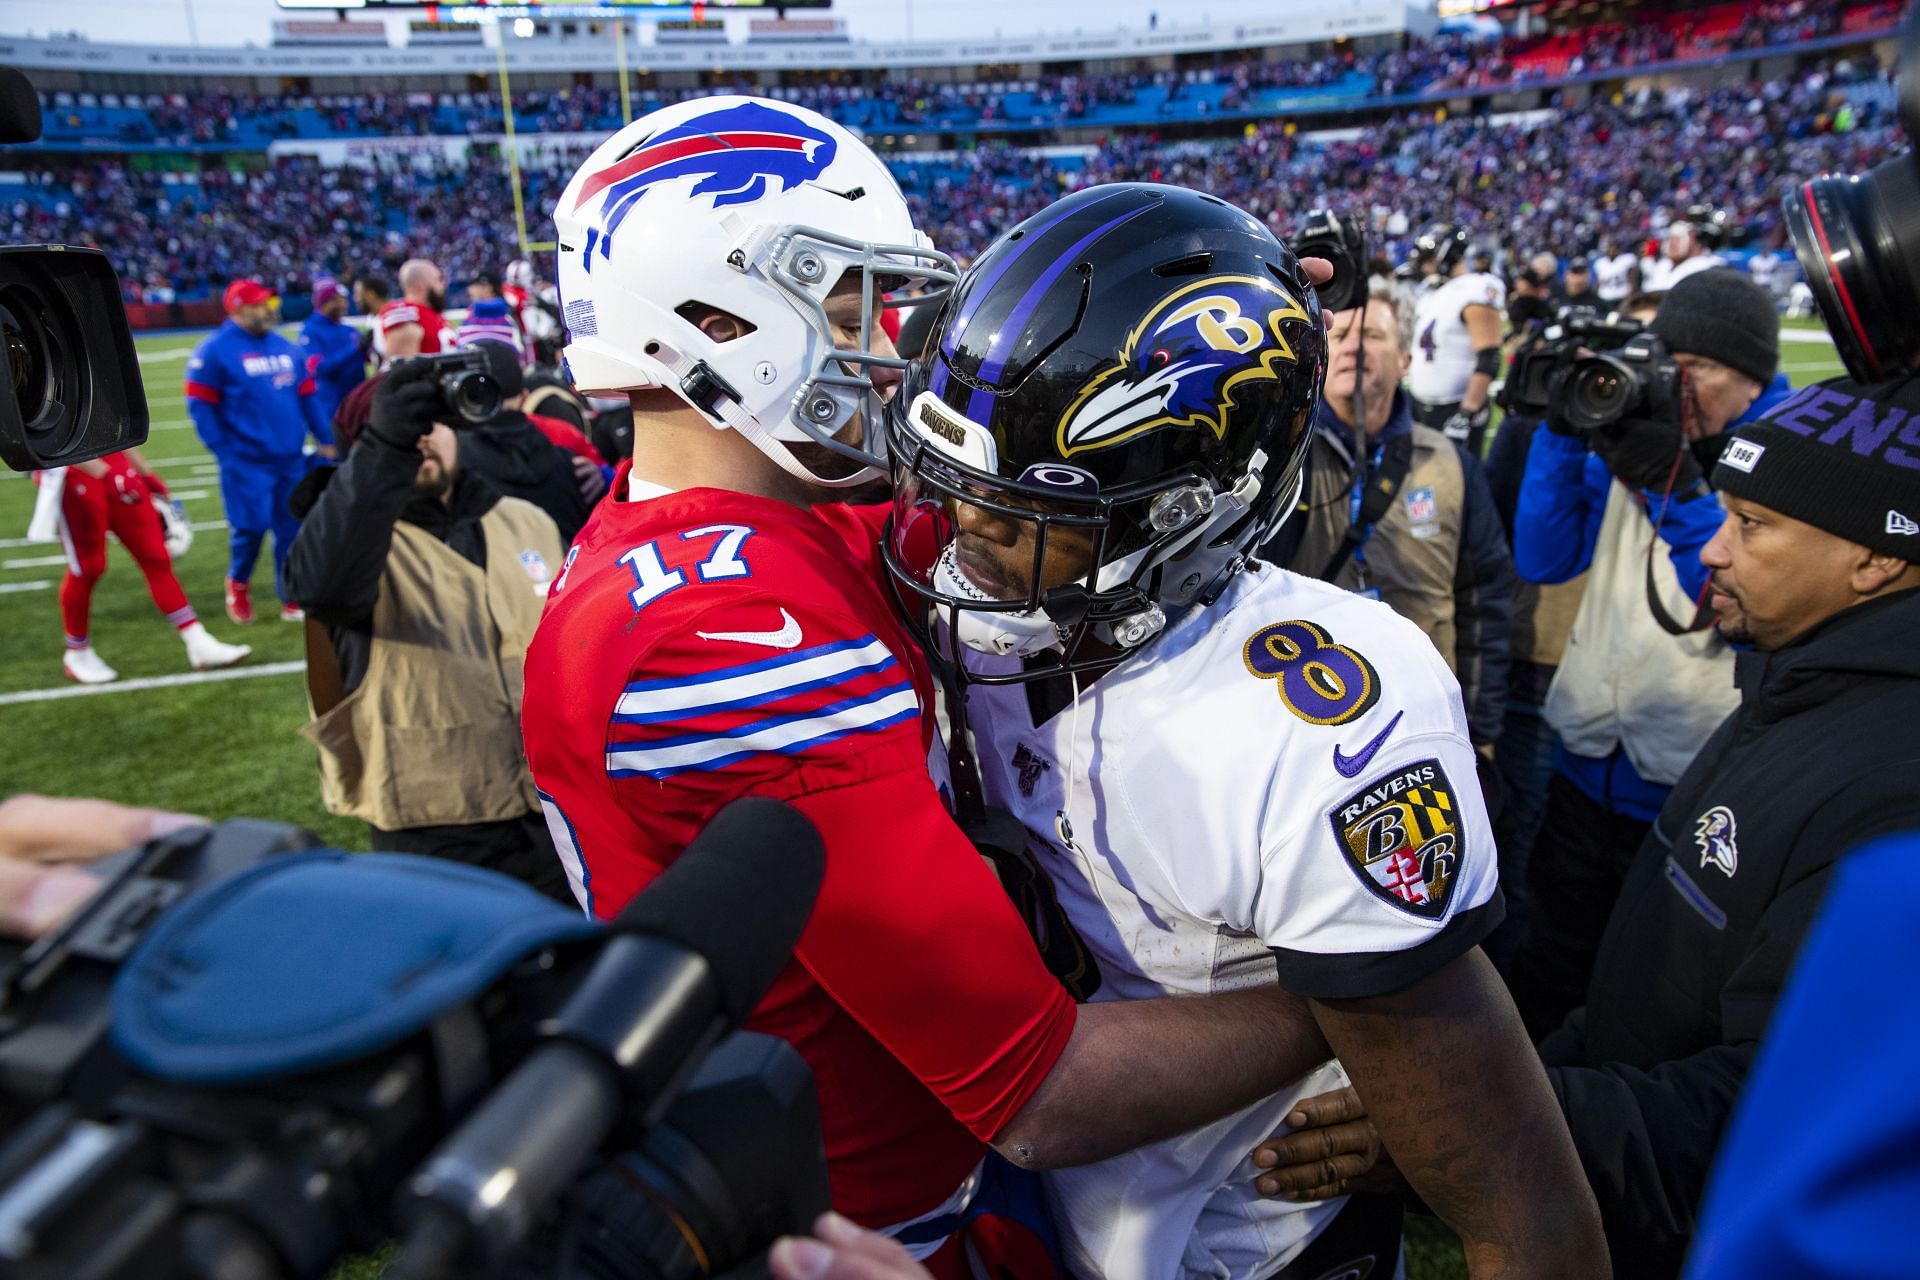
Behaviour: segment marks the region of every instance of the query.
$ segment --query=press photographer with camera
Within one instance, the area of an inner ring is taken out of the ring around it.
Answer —
[[[1720,525],[1721,509],[1705,478],[1728,426],[1754,410],[1778,363],[1778,318],[1762,289],[1730,269],[1691,275],[1667,295],[1650,325],[1607,352],[1563,351],[1551,376],[1546,426],[1531,441],[1515,519],[1514,554],[1523,579],[1556,584],[1588,572],[1587,587],[1544,705],[1545,719],[1561,739],[1525,881],[1531,914],[1516,945],[1509,982],[1530,1030],[1542,1036],[1583,1000],[1595,950],[1629,862],[1676,780],[1721,719],[1736,705],[1732,650],[1719,635],[1703,629],[1706,573],[1698,554]]]
[[[506,872],[564,901],[572,901],[544,823],[520,743],[521,665],[564,548],[553,520],[530,503],[507,496],[461,462],[464,433],[445,424],[489,420],[500,404],[484,352],[470,351],[397,363],[374,393],[370,419],[306,513],[286,571],[325,637],[309,632],[308,692],[314,720],[301,731],[320,748],[323,797],[330,812],[368,822],[373,848],[448,857]]]

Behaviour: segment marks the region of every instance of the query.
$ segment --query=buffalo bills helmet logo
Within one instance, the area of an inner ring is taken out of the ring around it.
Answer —
[[[1281,327],[1286,321],[1313,323],[1302,304],[1275,281],[1247,275],[1219,275],[1193,282],[1168,295],[1129,333],[1116,363],[1098,370],[1064,412],[1059,424],[1057,444],[1062,457],[1116,446],[1153,430],[1201,426],[1224,439],[1236,389],[1249,382],[1279,380],[1282,366],[1298,360]]]
[[[600,236],[609,239],[636,204],[658,183],[697,177],[691,196],[712,198],[715,208],[751,203],[778,192],[818,178],[834,161],[838,145],[831,135],[786,112],[758,103],[748,103],[703,114],[657,133],[615,163],[586,178],[574,203],[573,213],[604,192]]]
[[[1716,805],[1700,815],[1697,821],[1695,840],[1701,856],[1701,867],[1715,866],[1730,878],[1736,873],[1738,862],[1738,854],[1736,841],[1737,829],[1734,815],[1726,806]]]

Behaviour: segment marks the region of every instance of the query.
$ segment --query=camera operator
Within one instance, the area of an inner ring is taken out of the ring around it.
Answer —
[[[328,643],[317,645],[310,629],[308,682],[313,721],[301,731],[320,748],[323,798],[330,812],[367,821],[374,849],[445,856],[506,872],[564,901],[572,901],[548,836],[519,739],[523,657],[565,548],[551,519],[531,503],[503,496],[484,478],[461,465],[466,433],[450,430],[435,368],[425,361],[396,365],[376,389],[368,423],[307,511],[287,569]]]
[[[1647,332],[1666,344],[1678,372],[1673,404],[1657,389],[1616,422],[1580,433],[1559,412],[1532,438],[1515,520],[1515,557],[1522,578],[1541,583],[1563,583],[1592,568],[1569,641],[1545,701],[1545,719],[1561,738],[1525,883],[1531,913],[1517,944],[1510,978],[1517,1004],[1537,1036],[1555,1025],[1583,999],[1593,956],[1629,862],[1682,770],[1735,702],[1732,650],[1713,632],[1672,633],[1651,606],[1656,590],[1666,612],[1684,619],[1703,600],[1707,573],[1698,554],[1720,524],[1721,508],[1703,478],[1729,426],[1752,408],[1774,373],[1778,357],[1778,317],[1762,292],[1741,274],[1725,270],[1695,274],[1667,295]]]
[[[1287,568],[1380,599],[1424,630],[1461,684],[1473,744],[1485,753],[1502,727],[1508,663],[1508,627],[1516,580],[1512,559],[1479,463],[1432,428],[1415,422],[1400,382],[1410,363],[1412,308],[1383,281],[1365,304],[1328,316],[1329,355],[1297,545],[1286,557]],[[1355,391],[1364,343],[1364,458],[1355,459]]]

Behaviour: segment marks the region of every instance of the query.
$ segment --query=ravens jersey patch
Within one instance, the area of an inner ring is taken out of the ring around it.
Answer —
[[[1379,778],[1334,808],[1329,815],[1334,836],[1349,865],[1371,893],[1397,908],[1423,918],[1440,919],[1446,914],[1457,884],[1465,840],[1456,791],[1436,758],[1409,764]]]

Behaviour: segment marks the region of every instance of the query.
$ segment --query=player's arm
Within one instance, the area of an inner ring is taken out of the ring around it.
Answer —
[[[1351,1078],[1396,1166],[1431,1208],[1459,1234],[1472,1277],[1603,1277],[1609,1274],[1607,1248],[1597,1208],[1552,1089],[1504,987],[1477,947],[1402,990],[1374,996],[1313,1001],[1314,1015]]]
[[[321,408],[315,374],[309,370],[298,384],[297,393],[301,414],[309,435],[327,456],[332,456],[334,439],[331,426]]]
[[[1490,305],[1475,303],[1465,307],[1461,313],[1475,356],[1475,365],[1469,377],[1460,405],[1461,413],[1477,414],[1487,407],[1489,390],[1492,382],[1499,375],[1502,337],[1500,312]]]
[[[424,326],[416,321],[407,321],[383,328],[387,356],[390,361],[418,355],[423,345],[425,332]]]

